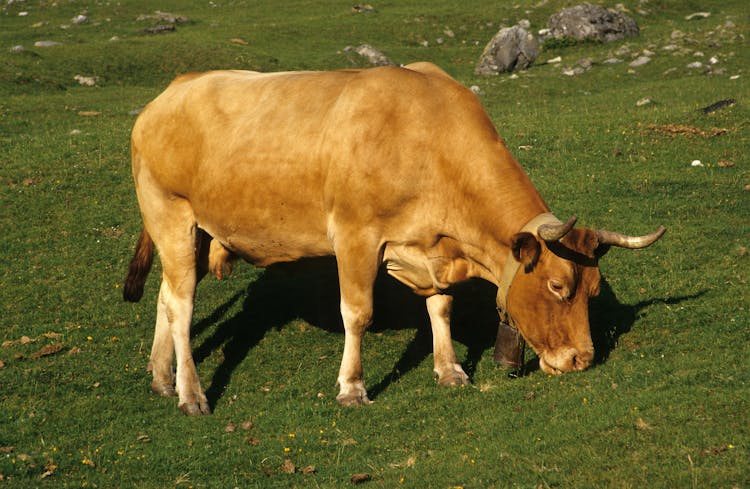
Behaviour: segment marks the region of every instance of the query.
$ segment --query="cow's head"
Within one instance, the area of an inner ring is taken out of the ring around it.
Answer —
[[[577,218],[573,217],[565,224],[554,225],[546,224],[539,226],[537,232],[520,232],[514,235],[512,242],[512,256],[521,265],[507,292],[506,308],[514,324],[539,357],[541,369],[547,373],[557,374],[569,371],[586,369],[593,360],[594,350],[590,332],[588,307],[589,299],[599,294],[600,275],[597,261],[613,246],[635,249],[649,246],[661,237],[665,230],[662,226],[653,234],[637,237],[627,236],[602,230],[572,229]]]

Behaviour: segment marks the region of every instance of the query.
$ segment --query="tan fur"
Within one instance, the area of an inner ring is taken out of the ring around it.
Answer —
[[[336,255],[345,330],[344,351],[338,378],[340,404],[369,403],[363,382],[360,349],[363,334],[372,319],[372,286],[382,263],[393,276],[426,297],[435,339],[435,369],[442,384],[463,384],[467,379],[456,360],[450,336],[450,285],[475,277],[498,283],[515,233],[548,207],[498,136],[476,97],[433,64],[418,63],[401,68],[385,67],[362,71],[262,73],[235,71],[219,71],[178,77],[138,118],[132,132],[133,172],[146,235],[155,243],[161,257],[163,274],[151,360],[155,391],[169,393],[174,378],[181,409],[191,415],[209,411],[190,353],[189,334],[195,285],[207,271],[221,278],[227,275],[235,255],[260,266],[307,257]],[[513,285],[509,304],[525,336],[539,353],[550,354],[566,346],[586,354],[591,350],[584,293],[573,310],[563,310],[545,285],[524,277]],[[572,266],[544,249],[529,278]],[[545,343],[562,321],[575,329],[551,345]],[[542,322],[530,311],[538,303],[555,302]],[[576,274],[578,282],[598,281],[597,271]],[[177,363],[176,378],[172,373],[173,352]]]

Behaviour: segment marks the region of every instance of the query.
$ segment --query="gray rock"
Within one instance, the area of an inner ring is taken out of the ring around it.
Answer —
[[[639,28],[635,20],[621,12],[587,3],[568,8],[552,15],[548,21],[548,27],[553,38],[571,38],[580,40],[589,39],[607,42],[638,35]]]
[[[489,42],[484,49],[475,69],[475,73],[481,75],[489,75],[526,69],[535,61],[540,51],[539,43],[533,35],[519,26],[501,29]]]
[[[45,40],[43,41],[39,41],[35,42],[34,46],[37,47],[53,47],[62,45],[62,43],[54,41]]]
[[[22,45],[17,45],[10,48],[10,52],[16,53],[20,53],[25,51],[25,47]]]
[[[640,56],[637,58],[628,65],[631,67],[639,67],[644,65],[650,62],[651,58],[647,56]]]
[[[685,17],[685,20],[691,21],[690,20],[704,19],[710,17],[711,13],[709,12],[695,12]]]
[[[396,64],[380,51],[374,47],[368,44],[363,44],[355,48],[349,46],[344,49],[345,52],[353,51],[367,60],[372,66],[392,66]]]
[[[136,20],[139,21],[152,20],[169,24],[180,24],[188,22],[188,17],[181,15],[165,12],[160,11],[156,10],[153,14],[143,14],[138,16]]]

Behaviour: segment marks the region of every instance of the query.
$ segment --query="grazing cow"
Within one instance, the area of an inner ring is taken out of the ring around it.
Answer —
[[[373,284],[380,267],[425,298],[433,333],[434,371],[441,385],[465,384],[469,381],[454,353],[450,333],[451,285],[477,277],[498,285],[498,308],[537,352],[542,370],[551,374],[588,368],[594,355],[588,320],[588,300],[598,293],[600,277],[596,262],[611,245],[635,248],[649,246],[663,234],[663,227],[648,236],[632,237],[605,231],[574,229],[575,217],[564,223],[558,221],[501,140],[475,95],[431,63],[416,63],[408,66],[326,72],[261,73],[242,71],[220,71],[180,76],[139,115],[132,132],[132,167],[143,226],[123,289],[126,301],[139,301],[156,247],[163,268],[151,358],[152,390],[163,395],[179,395],[179,409],[192,416],[211,412],[192,359],[189,334],[196,283],[209,271],[220,277],[228,273],[235,255],[259,267],[305,257],[336,256],[341,298],[340,307],[345,329],[343,356],[338,377],[340,405],[369,404],[363,380],[360,351],[363,335],[373,316]]]

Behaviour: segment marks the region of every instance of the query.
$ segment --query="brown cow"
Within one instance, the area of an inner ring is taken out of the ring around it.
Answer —
[[[434,370],[441,385],[465,384],[469,379],[456,359],[450,335],[451,286],[475,276],[498,285],[498,305],[537,353],[543,370],[551,374],[587,368],[594,355],[588,321],[588,300],[599,291],[598,259],[611,245],[641,248],[659,239],[664,229],[643,237],[628,237],[608,232],[573,228],[575,218],[564,224],[557,220],[499,137],[475,95],[432,64],[418,63],[406,66],[329,72],[293,72],[266,74],[242,71],[221,71],[180,76],[140,114],[132,133],[132,166],[144,226],[125,282],[125,300],[139,300],[156,245],[163,271],[151,357],[152,389],[161,395],[179,395],[179,408],[189,415],[210,413],[191,355],[189,335],[196,284],[209,270],[220,276],[228,272],[231,258],[236,255],[258,266],[308,257],[336,255],[345,335],[343,356],[338,379],[340,405],[369,403],[362,377],[360,343],[373,315],[373,284],[380,267],[424,297],[433,330]],[[176,352],[176,378],[172,369]]]

